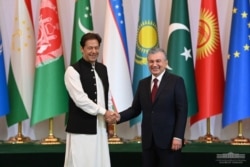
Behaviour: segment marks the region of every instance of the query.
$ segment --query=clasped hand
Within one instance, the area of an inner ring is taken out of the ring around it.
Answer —
[[[105,115],[104,115],[106,122],[110,123],[108,124],[113,124],[120,120],[120,114],[118,112],[108,111],[110,110],[106,111]]]

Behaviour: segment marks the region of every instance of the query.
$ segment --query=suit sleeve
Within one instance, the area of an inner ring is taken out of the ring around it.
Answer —
[[[174,134],[174,137],[181,138],[179,139],[184,139],[185,127],[186,127],[187,115],[188,105],[186,91],[184,81],[182,78],[179,78],[177,81],[175,88],[175,93],[176,117],[176,122]]]
[[[130,107],[127,109],[121,112],[120,113],[121,118],[119,122],[117,122],[118,124],[129,120],[138,116],[139,116],[139,115],[141,112],[140,94],[139,92],[140,88],[140,87],[139,85],[138,88],[134,97],[131,107]],[[140,83],[138,84],[140,85]]]

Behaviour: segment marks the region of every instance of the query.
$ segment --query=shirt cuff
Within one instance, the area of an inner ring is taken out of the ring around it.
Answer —
[[[101,115],[105,115],[105,114],[107,110],[103,108],[101,108],[100,107],[99,112]]]
[[[175,137],[173,138],[181,141],[182,141],[182,139]]]

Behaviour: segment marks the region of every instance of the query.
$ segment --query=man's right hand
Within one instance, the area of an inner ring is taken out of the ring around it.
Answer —
[[[109,110],[107,110],[104,116],[105,116],[106,123],[107,121],[109,124],[113,124],[120,120],[120,114],[118,112],[114,112]]]

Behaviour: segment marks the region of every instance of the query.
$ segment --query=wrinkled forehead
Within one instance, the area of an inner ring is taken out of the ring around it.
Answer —
[[[158,53],[149,54],[148,56],[148,60],[161,60],[165,61],[166,59],[166,58],[165,54],[161,52],[156,52]]]

